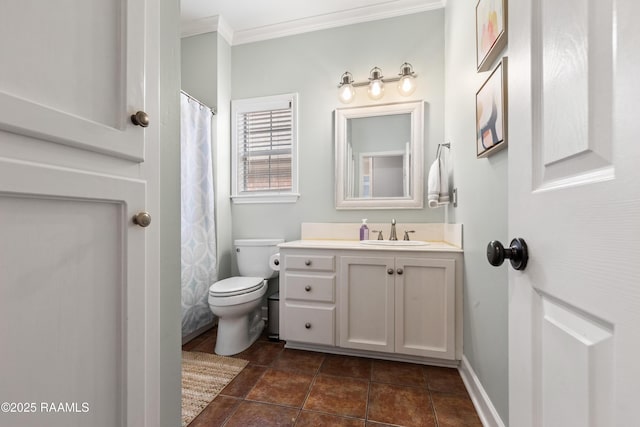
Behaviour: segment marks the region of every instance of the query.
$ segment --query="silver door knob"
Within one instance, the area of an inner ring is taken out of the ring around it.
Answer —
[[[139,226],[143,227],[147,227],[150,225],[151,221],[151,217],[149,213],[147,212],[140,212],[133,216],[133,223]]]
[[[306,285],[305,287],[305,291],[308,292],[312,291],[311,290],[311,286],[310,285]]]
[[[147,113],[143,111],[139,111],[130,117],[133,124],[139,126],[144,127],[148,127],[150,122],[149,117]]]
[[[311,324],[309,323],[305,323],[305,327],[306,329],[310,329],[311,328]]]

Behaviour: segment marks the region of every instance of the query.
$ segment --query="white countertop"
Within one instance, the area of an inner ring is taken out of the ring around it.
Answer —
[[[300,240],[287,242],[277,245],[281,248],[314,249],[354,250],[375,251],[413,252],[463,252],[462,248],[443,242],[426,242],[426,245],[414,246],[393,246],[370,244],[361,244],[361,242],[356,240],[314,240]]]

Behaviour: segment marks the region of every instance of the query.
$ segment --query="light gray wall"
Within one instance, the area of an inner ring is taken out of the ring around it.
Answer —
[[[348,106],[358,106],[420,99],[425,101],[425,171],[435,156],[437,144],[443,141],[444,127],[444,10],[428,12],[236,46],[232,47],[232,99],[238,99],[294,92],[299,92],[299,186],[301,197],[296,204],[268,204],[232,205],[233,238],[280,237],[290,240],[299,239],[301,222],[359,222],[362,217],[374,222],[385,222],[395,218],[400,222],[443,222],[443,209],[355,211],[339,211],[335,209],[334,192],[335,180],[333,111],[344,106],[337,98],[337,85],[343,72],[348,69],[357,81],[367,80],[371,68],[378,65],[388,77],[397,75],[403,62],[410,62],[419,76],[417,91],[407,99],[398,95],[394,84],[388,84],[382,101],[369,101],[366,95],[366,88],[357,89],[356,101]]]
[[[175,0],[161,0],[160,5],[160,92],[160,141],[161,171],[160,184],[161,191],[160,210],[161,247],[160,318],[160,418],[162,427],[173,427],[180,424],[181,416],[181,341],[180,318],[181,314],[180,291],[180,186],[179,101],[180,73],[179,2]]]
[[[232,273],[232,216],[230,196],[231,154],[230,129],[230,112],[232,71],[231,64],[232,48],[219,34],[217,39],[218,51],[217,84],[217,114],[214,120],[216,132],[214,151],[214,180],[216,195],[216,211],[218,263],[219,278],[231,277]]]
[[[182,89],[207,105],[216,109],[217,113],[213,118],[213,149],[212,153],[214,169],[216,227],[218,275],[219,279],[231,276],[232,252],[230,189],[230,110],[229,112],[231,85],[231,46],[217,33],[207,33],[181,39],[181,49]]]
[[[217,104],[217,93],[218,89],[217,80],[217,73],[218,59],[217,55],[218,43],[218,33],[206,33],[181,39],[181,89],[185,91],[199,100],[212,107]]]
[[[446,7],[445,32],[446,77],[445,128],[446,139],[451,141],[451,158],[453,169],[453,185],[458,188],[459,207],[449,210],[448,222],[462,223],[464,236],[464,353],[503,421],[508,424],[508,281],[506,264],[499,268],[491,267],[486,260],[486,245],[491,240],[509,241],[511,236],[507,236],[507,150],[500,152],[486,159],[477,159],[475,144],[475,94],[490,73],[476,73],[475,50],[475,10],[476,0],[449,0]]]

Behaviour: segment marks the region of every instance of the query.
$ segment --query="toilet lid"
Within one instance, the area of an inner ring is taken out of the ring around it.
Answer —
[[[259,277],[242,277],[238,276],[229,278],[216,282],[210,286],[209,293],[210,296],[220,296],[225,297],[239,295],[255,291],[263,285],[264,279]]]

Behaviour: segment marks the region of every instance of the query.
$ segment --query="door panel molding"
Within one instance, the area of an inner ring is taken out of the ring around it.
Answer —
[[[120,256],[122,283],[121,322],[115,329],[122,329],[121,358],[117,375],[122,375],[123,390],[120,416],[126,426],[145,425],[147,407],[142,403],[150,400],[146,386],[146,372],[153,356],[149,353],[147,336],[154,325],[149,325],[146,318],[146,308],[150,303],[146,280],[146,262],[138,262],[146,251],[146,237],[144,229],[133,224],[131,220],[134,213],[145,208],[146,192],[146,182],[141,180],[89,172],[22,161],[0,158],[0,199],[27,198],[36,201],[49,201],[68,202],[69,223],[65,223],[66,229],[73,230],[73,208],[77,203],[117,205],[120,212],[117,227],[121,234],[116,238],[122,243],[115,256]],[[99,402],[91,402],[94,412],[99,410]],[[78,338],[76,345],[82,349],[81,337]],[[59,239],[65,239],[66,234],[60,234]],[[74,331],[58,331],[67,334]],[[83,217],[85,224],[88,218]]]
[[[615,170],[612,163],[613,151],[613,101],[612,96],[614,48],[613,19],[614,6],[611,0],[570,0],[559,3],[551,0],[532,1],[532,46],[533,158],[534,190],[556,189],[609,180],[615,178]]]

